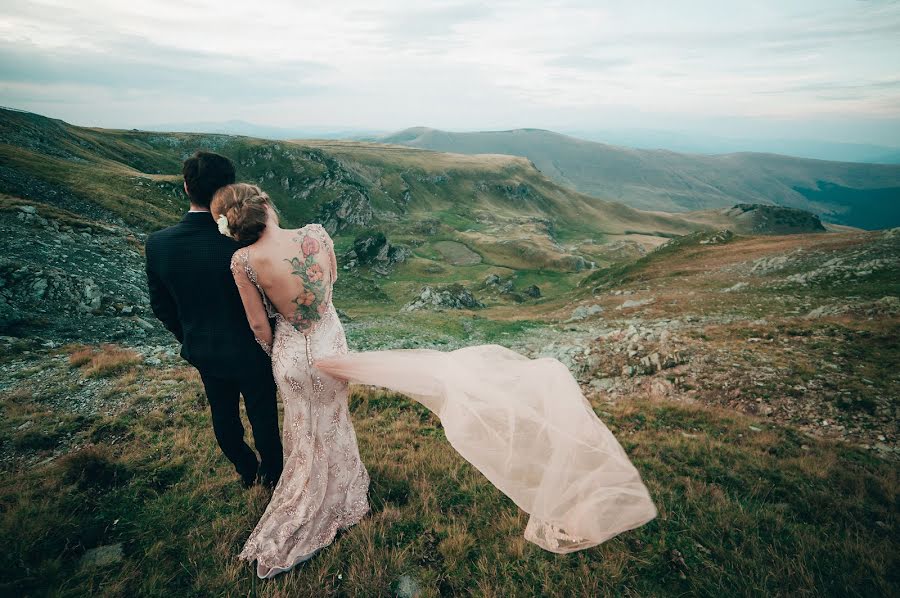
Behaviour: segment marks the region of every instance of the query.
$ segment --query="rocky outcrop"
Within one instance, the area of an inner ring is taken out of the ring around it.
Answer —
[[[344,189],[338,198],[322,205],[320,209],[320,220],[324,227],[332,234],[352,226],[366,226],[373,220],[374,212],[366,194],[357,188]]]
[[[775,288],[794,286],[820,286],[851,285],[896,269],[900,266],[900,239],[893,228],[879,234],[878,241],[866,244],[839,252],[811,252],[800,249],[778,255],[762,257],[743,264],[743,268],[734,268],[735,271],[744,272],[761,277],[780,276],[765,284]]]
[[[537,285],[530,285],[520,292],[515,291],[514,283],[516,276],[515,274],[505,279],[496,274],[490,274],[484,279],[483,284],[484,289],[490,292],[498,294],[501,298],[521,303],[531,299],[538,299],[542,297],[542,293],[540,289]]]
[[[461,285],[455,284],[444,287],[437,288],[429,286],[424,287],[417,298],[403,307],[401,311],[414,311],[424,309],[476,309],[485,307],[470,291]]]
[[[736,229],[740,232],[747,234],[788,234],[826,232],[826,230],[818,216],[803,210],[780,206],[760,204],[739,204],[723,212],[728,216],[734,219]]]
[[[394,266],[405,261],[411,254],[411,250],[407,246],[391,244],[382,232],[375,232],[356,237],[352,246],[344,255],[345,264],[344,268],[351,269],[361,266],[369,266],[376,272],[383,275],[388,275]]]
[[[308,204],[319,205],[316,219],[332,234],[350,227],[367,225],[374,219],[374,211],[365,185],[360,182],[357,176],[340,161],[317,149],[295,147],[289,144],[272,143],[254,147],[241,154],[238,161],[242,171],[251,173],[258,183],[269,191],[273,198]]]
[[[713,245],[726,243],[734,238],[734,235],[732,231],[728,229],[724,229],[711,234],[703,234],[698,243],[702,245]]]
[[[165,338],[168,334],[150,313],[143,258],[140,248],[144,240],[126,229],[89,222],[46,205],[29,205],[17,200],[7,200],[0,207],[0,333],[49,338],[59,341],[103,341],[156,338]]]
[[[536,285],[530,285],[523,291],[526,296],[532,298],[536,299],[541,297],[542,295],[540,288]]]

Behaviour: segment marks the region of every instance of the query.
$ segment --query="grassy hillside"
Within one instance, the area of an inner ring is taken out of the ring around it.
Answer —
[[[679,215],[647,213],[558,187],[520,157],[449,154],[368,143],[268,141],[237,137],[85,129],[24,113],[2,112],[0,122],[0,473],[0,589],[6,595],[101,596],[389,596],[418,587],[422,596],[679,596],[688,595],[893,596],[899,592],[897,495],[900,299],[900,233],[892,231],[765,235],[820,229],[810,215],[779,208],[748,206]],[[234,558],[269,500],[265,490],[243,491],[215,443],[200,380],[178,356],[178,345],[149,312],[141,252],[147,232],[178,219],[184,208],[178,165],[199,146],[233,156],[242,178],[262,183],[292,224],[317,218],[335,232],[341,268],[335,295],[351,349],[438,348],[495,342],[531,356],[553,356],[568,366],[597,414],[609,425],[641,472],[660,511],[656,521],[595,548],[566,556],[549,554],[523,541],[525,515],[450,449],[437,419],[407,398],[356,387],[349,405],[369,475],[372,513],[306,565],[266,583]],[[425,287],[459,283],[485,307],[403,310]]]
[[[548,177],[581,192],[643,209],[676,212],[726,207],[739,203],[766,203],[808,210],[831,222],[865,228],[882,228],[900,225],[900,166],[835,162],[796,158],[771,154],[741,153],[722,155],[683,154],[664,150],[639,150],[586,141],[544,130],[528,129],[505,131],[454,133],[420,127],[403,131],[381,139],[385,143],[393,143],[446,152],[469,154],[507,154],[527,157]]]
[[[449,448],[438,420],[408,398],[356,388],[349,404],[363,459],[371,475],[371,513],[310,562],[272,581],[262,582],[235,556],[269,500],[265,490],[244,491],[216,447],[198,375],[178,359],[173,346],[127,338],[119,344],[46,345],[44,338],[0,338],[0,539],[4,544],[0,588],[12,595],[128,595],[391,596],[402,588],[419,587],[421,596],[682,596],[889,596],[897,594],[897,399],[900,380],[895,369],[900,302],[884,300],[900,268],[900,236],[878,233],[744,237],[698,234],[675,240],[624,270],[598,272],[551,306],[523,306],[515,317],[532,317],[531,327],[512,328],[501,307],[476,320],[471,312],[398,316],[393,320],[355,310],[347,333],[354,348],[402,342],[430,345],[498,341],[532,354],[553,350],[570,364],[598,416],[608,424],[638,467],[660,511],[657,520],[595,548],[566,556],[544,552],[521,538],[527,517]],[[570,312],[592,304],[602,309],[571,323]]]

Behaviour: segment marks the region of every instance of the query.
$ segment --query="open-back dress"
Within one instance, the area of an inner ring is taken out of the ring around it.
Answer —
[[[333,541],[336,529],[357,523],[368,510],[366,494],[370,479],[360,459],[347,405],[349,382],[378,386],[399,392],[423,404],[439,418],[449,444],[530,516],[523,536],[548,551],[566,553],[595,546],[624,531],[643,525],[656,516],[656,509],[639,474],[611,432],[597,416],[570,372],[560,361],[550,358],[531,359],[499,345],[478,345],[447,352],[425,349],[348,352],[344,331],[330,298],[337,273],[332,240],[322,226],[314,223],[299,230],[293,275],[305,281],[293,312],[286,315],[274,309],[258,281],[249,249],[237,251],[233,264],[236,281],[254,284],[276,326],[271,350],[274,374],[284,402],[284,472],[269,506],[241,553],[242,559],[257,560],[257,572],[262,578],[284,571]]]

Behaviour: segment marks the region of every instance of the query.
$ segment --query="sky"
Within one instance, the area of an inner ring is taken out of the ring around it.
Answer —
[[[848,0],[663,1],[541,0],[466,1],[334,0],[329,3],[300,0],[214,1],[0,0],[0,105],[29,110],[83,125],[129,128],[164,123],[240,120],[280,127],[353,128],[388,131],[420,125],[453,130],[479,130],[530,127],[563,130],[626,128],[677,130],[727,137],[783,137],[898,146],[900,141],[900,2]]]

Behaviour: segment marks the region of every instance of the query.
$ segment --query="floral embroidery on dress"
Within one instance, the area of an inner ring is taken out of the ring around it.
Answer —
[[[240,559],[256,562],[257,576],[270,577],[284,571],[309,558],[318,550],[332,543],[338,529],[346,529],[358,522],[370,510],[367,495],[370,482],[369,475],[359,456],[357,441],[348,409],[349,384],[318,371],[314,364],[316,358],[348,351],[344,331],[331,300],[332,276],[328,276],[330,255],[324,256],[318,252],[331,248],[329,236],[318,224],[300,229],[298,239],[299,255],[290,260],[292,276],[299,276],[304,284],[294,303],[305,325],[303,329],[274,309],[262,289],[245,248],[234,255],[233,268],[242,267],[261,295],[276,322],[271,353],[274,377],[284,404],[283,437],[285,459],[283,473],[264,513],[239,554]],[[325,261],[315,262],[316,255]]]

